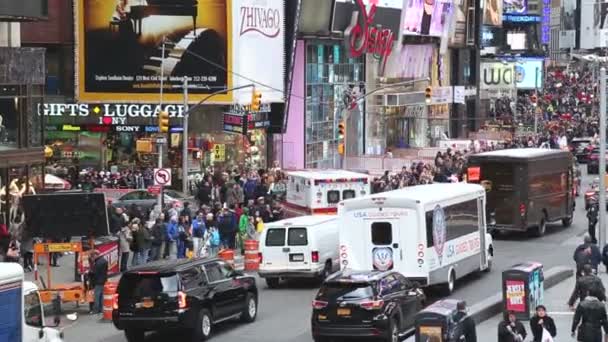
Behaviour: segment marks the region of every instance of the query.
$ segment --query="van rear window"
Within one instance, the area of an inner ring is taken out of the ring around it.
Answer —
[[[283,228],[274,228],[272,229],[268,229],[266,236],[265,245],[268,246],[284,246],[285,244],[285,229]]]
[[[288,234],[288,245],[291,246],[304,246],[308,244],[307,237],[307,232],[306,228],[290,228]]]
[[[371,226],[372,243],[375,245],[390,245],[392,242],[392,227],[391,223],[387,222],[374,222]]]
[[[118,290],[121,298],[133,298],[154,297],[162,294],[172,296],[176,295],[178,288],[178,279],[176,273],[162,274],[135,274],[127,273],[121,279]]]

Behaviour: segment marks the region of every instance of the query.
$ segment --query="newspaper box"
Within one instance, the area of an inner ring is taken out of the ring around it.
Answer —
[[[438,301],[427,307],[418,313],[415,318],[415,342],[425,342],[429,341],[438,342],[458,342],[463,332],[460,322],[455,322],[454,318],[457,312],[457,304],[461,301],[454,299],[447,299]]]
[[[502,273],[503,305],[503,314],[506,319],[509,312],[513,312],[518,320],[529,320],[534,314],[536,306],[542,305],[543,301],[544,279],[542,264],[535,262],[524,262],[513,266]]]

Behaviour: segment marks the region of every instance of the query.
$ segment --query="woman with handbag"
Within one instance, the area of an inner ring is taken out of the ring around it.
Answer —
[[[19,243],[17,240],[13,239],[9,244],[5,259],[6,262],[12,262],[19,263],[20,257],[20,250]]]

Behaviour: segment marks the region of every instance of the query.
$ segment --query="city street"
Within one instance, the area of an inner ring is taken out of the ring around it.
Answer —
[[[521,235],[504,236],[495,241],[495,257],[492,272],[468,277],[460,281],[452,297],[464,299],[471,305],[499,291],[500,285],[501,271],[517,262],[529,260],[541,262],[546,269],[560,265],[572,265],[572,254],[575,246],[581,243],[587,225],[582,194],[577,200],[577,207],[573,225],[569,228],[563,228],[560,222],[550,226],[546,235],[541,238],[532,238]],[[255,342],[268,341],[271,336],[273,341],[289,341],[298,342],[311,341],[310,332],[310,304],[318,288],[318,284],[296,281],[271,291],[262,279],[257,279],[260,292],[260,301],[259,314],[255,323],[247,325],[239,323],[225,323],[216,328],[213,339],[224,341]],[[117,342],[125,340],[122,332],[115,329],[111,323],[100,323],[97,317],[91,317],[82,313],[76,322],[65,330],[66,341],[82,341],[82,337],[87,336],[89,342],[98,341]],[[164,341],[166,336],[152,335],[147,340],[151,342]],[[583,192],[593,177],[584,177],[582,191]]]

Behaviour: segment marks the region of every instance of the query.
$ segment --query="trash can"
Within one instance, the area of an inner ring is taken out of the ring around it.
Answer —
[[[457,312],[457,304],[461,301],[456,299],[445,299],[436,302],[417,313],[415,317],[415,342],[425,342],[429,341],[436,342],[457,342],[463,333],[462,320],[459,322],[454,322],[454,317]]]
[[[544,281],[543,268],[542,264],[535,262],[526,262],[517,264],[506,270],[502,274],[503,310],[503,315],[506,319],[508,312],[513,312],[518,320],[529,320],[534,314],[536,306],[543,304]]]

